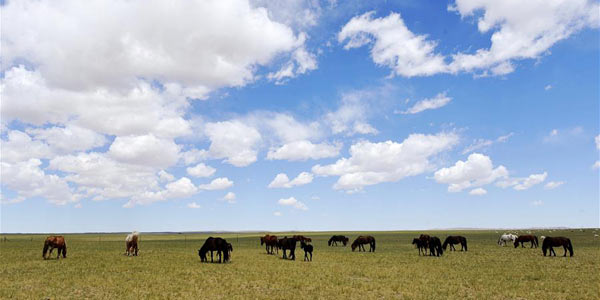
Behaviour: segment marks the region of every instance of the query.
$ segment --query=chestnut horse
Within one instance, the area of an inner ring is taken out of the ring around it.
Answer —
[[[298,241],[303,241],[307,243],[313,242],[311,238],[305,237],[301,235],[294,235],[292,238],[296,239]]]
[[[519,244],[519,242],[524,249],[524,243],[527,242],[531,242],[531,247],[529,248],[537,248],[538,246],[538,239],[536,236],[532,235],[522,235],[517,237],[514,243],[514,247],[517,248]]]
[[[43,252],[43,258],[45,259],[49,258],[54,248],[58,249],[57,259],[59,259],[61,252],[63,256],[63,258],[66,258],[67,249],[65,241],[63,236],[50,236],[48,237],[47,237],[44,243]],[[49,250],[48,256],[47,258],[46,254]]]
[[[447,248],[448,243],[450,246],[450,250],[452,251],[456,251],[454,244],[461,244],[461,251],[467,251],[467,241],[465,237],[461,236],[448,236],[444,242],[443,245],[444,252]]]
[[[277,254],[278,253],[277,240],[277,236],[268,234],[263,237],[260,238],[261,242],[261,245],[265,244],[265,248],[267,253],[270,254],[274,254],[274,250],[277,250]]]
[[[374,237],[370,236],[360,236],[355,239],[351,246],[353,253],[358,246],[359,251],[366,251],[364,247],[365,244],[369,244],[370,248],[369,252],[375,252],[376,244]]]
[[[555,257],[557,255],[556,254],[553,248],[554,247],[562,246],[564,249],[564,255],[562,256],[566,257],[567,250],[569,251],[571,258],[573,255],[573,248],[570,239],[565,237],[546,237],[543,241],[542,247],[543,255],[546,256],[547,251],[549,248],[549,256],[552,256],[553,253]]]
[[[135,231],[128,235],[127,235],[125,240],[126,242],[126,250],[125,255],[130,256],[130,255],[134,256],[138,256],[138,244],[139,232]]]
[[[348,237],[341,235],[334,235],[329,239],[328,244],[329,246],[333,246],[333,245],[337,246],[337,243],[340,242],[344,245],[342,246],[346,246],[348,241],[349,241]]]

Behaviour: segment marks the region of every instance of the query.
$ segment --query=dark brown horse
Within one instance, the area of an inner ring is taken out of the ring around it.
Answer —
[[[422,234],[419,236],[419,240],[421,240],[424,248],[423,248],[425,252],[426,255],[427,250],[429,247],[429,241],[431,237],[429,237],[431,236],[426,234]]]
[[[314,249],[312,245],[308,244],[307,244],[303,241],[301,241],[301,249],[305,250],[304,251],[304,261],[312,261],[312,259],[313,253],[312,255],[313,249]],[[309,256],[310,254],[310,258]]]
[[[359,251],[366,251],[364,247],[365,244],[369,244],[370,248],[369,252],[375,252],[376,244],[374,237],[370,236],[360,236],[355,239],[351,246],[353,252],[358,247]]]
[[[294,235],[292,238],[296,239],[298,241],[302,241],[306,243],[308,243],[312,242],[312,239],[301,235]]]
[[[268,234],[263,237],[260,238],[261,242],[261,245],[265,244],[265,248],[267,253],[269,254],[273,254],[276,249],[278,253],[277,240],[277,236]]]
[[[292,237],[293,238],[289,238],[286,236],[283,238],[278,240],[277,245],[278,243],[278,248],[282,249],[283,251],[283,257],[281,258],[285,259],[288,258],[286,254],[286,250],[290,250],[289,254],[289,258],[289,259],[294,260],[295,260],[295,254],[296,244],[298,240],[296,238]]]
[[[333,245],[337,246],[337,243],[340,242],[344,245],[342,246],[346,246],[349,240],[348,237],[341,235],[334,235],[329,239],[328,244],[329,246],[333,246]]]
[[[412,242],[413,245],[417,245],[416,246],[419,252],[419,255],[420,257],[422,252],[424,256],[426,253],[427,243],[418,238],[414,238]]]
[[[139,234],[136,230],[131,234],[127,235],[126,240],[125,238],[126,244],[126,250],[125,254],[128,256],[132,255],[137,257],[138,253],[138,242]]]
[[[461,244],[461,251],[467,251],[467,241],[465,237],[461,236],[448,236],[444,242],[443,245],[444,252],[447,248],[448,243],[450,246],[450,250],[452,251],[456,251],[456,250],[454,246],[456,244]]]
[[[219,258],[218,263],[229,261],[229,255],[232,250],[229,243],[224,239],[218,237],[214,238],[215,237],[209,237],[198,251],[200,257],[202,262],[207,262],[207,258],[206,254],[210,251],[211,255],[211,262],[213,262],[213,251],[217,251],[217,254]]]
[[[434,236],[432,238],[431,236],[428,242],[430,254],[428,255],[433,256],[439,256],[443,255],[443,250],[441,242],[439,238]]]
[[[555,257],[557,255],[556,254],[553,248],[554,247],[562,246],[564,249],[564,255],[562,256],[566,257],[567,250],[568,250],[571,257],[573,256],[573,249],[572,244],[569,238],[563,237],[546,237],[543,241],[542,247],[543,255],[546,256],[547,251],[549,248],[549,256],[552,256],[553,253]]]
[[[538,240],[537,236],[531,235],[522,235],[517,237],[514,243],[514,247],[517,248],[519,244],[519,242],[524,249],[524,243],[527,242],[531,242],[531,247],[529,248],[537,248],[538,246]]]
[[[62,252],[63,258],[66,258],[67,248],[66,243],[63,236],[50,236],[48,237],[47,237],[44,243],[43,252],[43,258],[45,259],[49,258],[53,250],[56,248],[58,249],[57,258],[58,260]],[[47,251],[49,250],[48,256],[46,256]]]

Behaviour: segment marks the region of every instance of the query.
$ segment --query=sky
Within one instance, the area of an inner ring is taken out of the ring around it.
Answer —
[[[0,232],[219,231],[266,230],[384,230],[454,228],[600,227],[600,149],[599,52],[600,2],[581,0],[490,1],[486,0],[421,1],[105,1],[8,1],[0,2],[2,20],[0,86],[1,106],[0,179],[1,185]]]

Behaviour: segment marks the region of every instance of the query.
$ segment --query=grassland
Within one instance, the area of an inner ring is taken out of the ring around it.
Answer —
[[[427,231],[443,239],[447,235],[460,233],[469,239],[469,252],[446,252],[443,257],[420,257],[410,242],[417,232],[368,232],[377,239],[377,253],[352,253],[349,247],[328,247],[326,242],[332,233],[301,233],[312,238],[315,249],[313,262],[302,262],[303,252],[298,248],[296,261],[281,260],[280,256],[267,255],[259,243],[258,234],[219,234],[233,244],[234,250],[231,264],[201,263],[196,251],[208,235],[196,234],[141,234],[140,257],[124,257],[124,234],[105,234],[67,235],[68,259],[42,260],[41,255],[44,235],[14,235],[0,236],[0,253],[0,299],[81,299],[85,298],[108,299],[219,299],[223,298],[270,299],[318,298],[393,299],[598,299],[600,294],[600,238],[594,238],[591,228],[586,230],[536,231],[537,235],[567,236],[573,240],[575,257],[543,257],[540,249],[500,247],[495,243],[499,234],[494,231]],[[345,232],[352,239],[360,233]],[[563,250],[558,249],[557,254],[562,256]]]

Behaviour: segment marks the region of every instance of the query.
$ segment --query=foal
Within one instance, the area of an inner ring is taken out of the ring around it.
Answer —
[[[312,258],[313,246],[309,244],[307,244],[303,241],[301,241],[301,247],[304,251],[305,255],[304,256],[304,261],[308,261],[306,260],[312,261]],[[310,259],[308,255],[308,254],[310,254]]]

